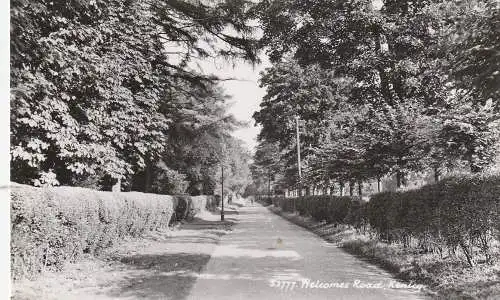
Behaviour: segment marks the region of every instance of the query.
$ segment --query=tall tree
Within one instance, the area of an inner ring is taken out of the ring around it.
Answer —
[[[193,97],[200,101],[207,99],[207,95],[192,95],[194,90],[218,96],[213,87],[216,77],[195,72],[187,63],[196,58],[205,58],[211,55],[257,61],[255,42],[252,38],[247,14],[250,2],[244,1],[221,1],[210,4],[178,0],[145,2],[136,0],[88,1],[75,0],[67,2],[13,0],[11,6],[11,109],[11,131],[12,180],[26,183],[80,184],[91,177],[120,179],[137,172],[147,173],[169,147],[168,135],[176,114],[182,114],[182,99]],[[174,54],[168,50],[173,47],[177,49]],[[183,59],[175,61],[180,52]]]
[[[438,170],[445,165],[467,163],[473,171],[479,171],[491,162],[498,135],[493,123],[497,118],[497,90],[490,87],[497,81],[497,37],[490,34],[496,31],[498,9],[489,0],[452,1],[384,1],[380,7],[373,1],[339,1],[335,0],[313,1],[306,0],[296,1],[276,0],[260,2],[259,9],[264,31],[262,41],[274,65],[262,78],[268,92],[259,112],[254,115],[258,123],[263,125],[262,137],[283,143],[283,149],[291,144],[292,128],[277,112],[288,112],[297,106],[294,112],[307,120],[310,110],[299,111],[298,107],[321,107],[320,114],[312,115],[309,129],[316,139],[311,144],[314,153],[309,161],[311,181],[326,177],[336,177],[340,180],[364,179],[394,174],[403,182],[405,173],[427,169]],[[317,94],[315,90],[328,86],[329,95]],[[345,82],[346,88],[336,90],[334,82]],[[305,85],[302,99],[295,90]],[[303,71],[317,68],[315,73]]]

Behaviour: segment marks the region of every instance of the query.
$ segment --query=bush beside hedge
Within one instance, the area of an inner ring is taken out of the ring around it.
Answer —
[[[201,212],[205,210],[212,211],[214,211],[218,205],[217,201],[215,196],[211,195],[201,195],[197,196],[191,196],[192,201],[193,205],[194,214],[200,213]]]
[[[186,195],[176,195],[178,196],[173,196],[175,205],[174,218],[177,221],[185,220],[189,220],[193,218],[197,214],[205,210],[212,211],[217,207],[217,200],[215,196],[209,195],[190,196]]]
[[[114,193],[74,187],[36,188],[24,185],[12,184],[11,191],[11,265],[13,278],[32,277],[45,268],[59,269],[68,261],[73,261],[86,252],[95,256],[103,249],[110,246],[126,236],[138,237],[147,231],[165,228],[171,223],[175,211],[177,220],[192,216],[205,209],[213,209],[215,201],[213,196],[174,196],[133,192]]]

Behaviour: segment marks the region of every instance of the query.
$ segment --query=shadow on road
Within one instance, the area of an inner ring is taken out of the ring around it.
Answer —
[[[289,265],[293,261],[286,257],[275,257],[271,256],[255,257],[251,255],[252,250],[248,249],[244,256],[233,256],[229,253],[219,258],[219,262],[225,267],[223,273],[202,273],[203,269],[210,259],[210,255],[203,254],[180,253],[160,255],[135,255],[119,258],[120,262],[124,264],[130,269],[134,269],[140,271],[124,277],[113,284],[113,288],[105,294],[109,297],[115,298],[154,299],[187,299],[192,291],[193,287],[200,276],[204,276],[202,283],[207,288],[214,288],[219,285],[223,286],[237,284],[247,281],[261,281],[264,277],[279,278],[299,279],[298,269],[290,268],[283,269],[282,265]],[[270,255],[274,251],[269,251]]]
[[[238,215],[239,213],[239,211],[233,208],[227,207],[226,207],[224,211],[224,214],[227,215]],[[218,206],[215,211],[207,211],[207,213],[209,213],[214,216],[220,216],[221,212],[221,210]],[[239,207],[242,207],[242,205],[236,204],[232,204]]]
[[[111,260],[121,265],[126,274],[115,279],[105,293],[108,297],[114,298],[175,299],[185,299],[193,286],[202,270],[208,262],[219,239],[231,231],[231,227],[235,224],[236,219],[226,217],[224,222],[217,218],[220,212],[207,212],[185,223],[181,224],[168,235],[153,236],[154,241],[160,243],[161,247],[150,247],[140,253],[123,253],[113,256]],[[237,212],[229,210],[225,214],[237,214]]]
[[[207,254],[175,253],[174,254],[156,255],[134,255],[120,258],[119,261],[129,267],[145,271],[132,276],[129,276],[116,283],[114,288],[106,294],[112,297],[129,297],[151,299],[185,299],[189,293],[196,279],[191,273],[199,273],[211,257]]]
[[[203,219],[196,217],[191,221],[186,223],[185,223],[180,226],[180,229],[199,230],[230,230],[231,228],[235,223],[236,219],[232,218],[225,218],[225,221],[212,221]]]

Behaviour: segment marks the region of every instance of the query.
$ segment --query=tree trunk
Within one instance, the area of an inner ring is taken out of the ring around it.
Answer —
[[[121,190],[121,178],[119,178],[115,184],[115,185],[112,186],[112,191],[115,192],[120,192]]]
[[[358,180],[358,194],[361,199],[363,195],[362,192],[363,184],[361,180]]]
[[[148,156],[147,158],[146,156],[145,163],[145,168],[144,172],[145,172],[144,191],[145,193],[149,193],[151,189],[152,170],[151,169],[151,161]]]
[[[397,171],[396,176],[397,186],[398,190],[401,186],[401,182],[402,180],[401,176],[401,172],[399,171]]]
[[[388,75],[385,71],[383,66],[378,66],[377,69],[380,79],[380,90],[382,94],[383,97],[390,106],[394,106],[394,100],[390,90],[390,79]],[[376,50],[378,53],[382,53],[382,43],[381,34],[377,33],[375,37],[376,40],[375,43]]]
[[[440,173],[439,169],[438,167],[434,167],[434,178],[435,182],[438,182],[439,181]]]
[[[354,183],[355,182],[351,181],[349,183],[349,190],[350,196],[354,196]]]
[[[341,181],[338,183],[340,184],[339,191],[339,195],[342,196],[344,195],[344,190],[345,186],[343,182]]]
[[[459,243],[466,257],[468,263],[470,267],[474,267],[475,264],[474,261],[471,247],[468,247],[468,246],[462,238]]]
[[[271,197],[271,175],[269,172],[268,177],[268,196]]]
[[[377,177],[377,188],[378,192],[381,192],[381,178],[379,177]]]

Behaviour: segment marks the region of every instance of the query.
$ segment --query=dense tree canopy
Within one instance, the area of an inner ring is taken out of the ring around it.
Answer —
[[[274,182],[276,189],[297,187],[298,183],[330,185],[334,182],[358,182],[395,174],[402,185],[408,173],[433,170],[437,178],[444,168],[467,167],[473,172],[483,171],[490,165],[496,154],[499,135],[500,25],[498,2],[493,0],[447,1],[443,0],[393,1],[351,0],[266,0],[255,2],[244,0],[203,1],[73,0],[64,2],[13,0],[11,4],[11,172],[13,181],[38,185],[63,184],[108,188],[118,180],[127,189],[167,193],[213,193],[218,187],[222,164],[229,174],[228,191],[240,194],[248,182],[250,157],[239,141],[230,136],[231,131],[241,125],[227,112],[227,98],[214,75],[201,73],[194,66],[204,59],[219,57],[257,62],[258,47],[265,49],[273,65],[262,74],[260,84],[267,92],[254,118],[262,127],[252,169],[254,179],[262,184]],[[296,121],[298,117],[304,178],[299,180],[297,173]],[[259,41],[254,34],[256,19],[263,32]]]
[[[306,129],[301,135],[306,183],[327,185],[334,181],[361,181],[393,174],[397,175],[399,185],[405,183],[405,175],[411,172],[433,170],[438,178],[443,168],[467,166],[472,172],[479,172],[489,166],[496,154],[499,135],[498,86],[500,56],[498,56],[499,12],[498,2],[489,0],[451,1],[349,1],[272,0],[260,2],[259,8],[264,34],[261,42],[266,48],[273,65],[262,74],[261,83],[267,90],[259,111],[254,114],[254,120],[263,127],[259,138],[261,143],[279,143],[284,157],[292,158],[295,144],[293,115],[305,121]]]
[[[127,188],[168,192],[164,187],[152,187],[157,180],[190,181],[187,185],[174,192],[206,192],[205,188],[198,190],[193,187],[200,181],[199,169],[212,168],[221,137],[238,124],[228,114],[224,104],[226,97],[218,86],[216,77],[196,72],[189,63],[212,56],[257,61],[255,44],[247,16],[250,3],[244,0],[208,3],[177,0],[159,1],[114,0],[110,1],[33,1],[15,0],[11,2],[11,134],[12,180],[25,183],[85,185],[123,180]]]

